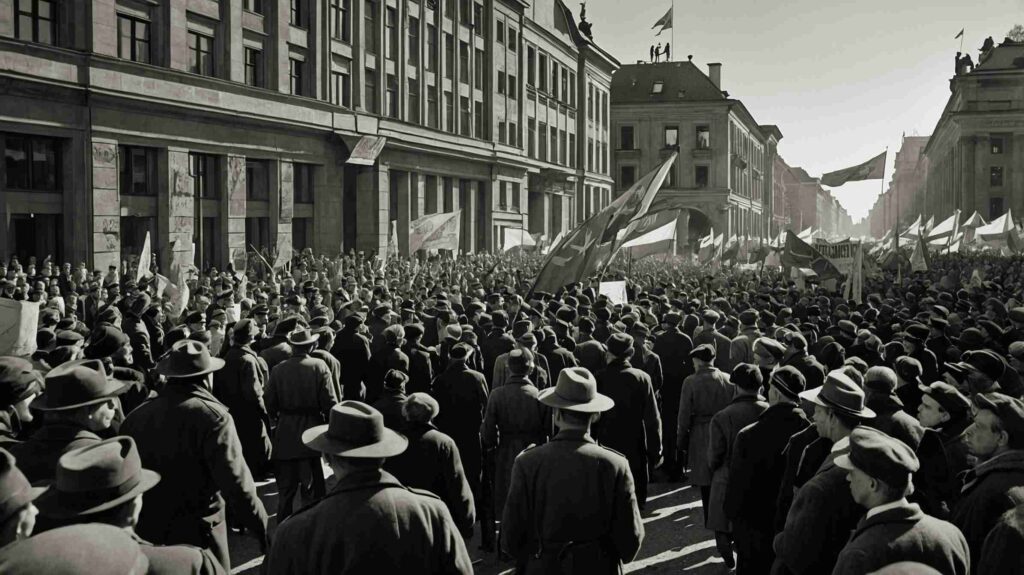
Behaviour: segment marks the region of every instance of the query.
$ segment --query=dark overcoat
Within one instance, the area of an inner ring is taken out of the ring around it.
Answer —
[[[544,443],[549,435],[551,424],[550,409],[537,401],[538,390],[526,378],[514,376],[508,382],[490,392],[481,431],[482,443],[487,450],[495,450],[494,501],[494,509],[499,510],[503,508],[507,496],[513,463],[516,456],[530,445]]]
[[[951,522],[962,531],[970,547],[972,560],[976,564],[980,562],[980,553],[984,539],[1003,513],[1015,507],[1017,503],[1010,491],[1013,487],[1024,485],[1024,450],[1010,450],[979,464],[964,475],[964,484],[959,498],[952,511]]]
[[[481,430],[488,401],[488,392],[487,383],[482,373],[468,368],[464,362],[451,365],[434,380],[432,394],[439,404],[439,412],[434,421],[437,428],[452,438],[458,448],[466,474],[474,493],[478,493],[482,463]]]
[[[269,416],[277,421],[273,442],[273,461],[319,458],[319,453],[305,446],[301,438],[303,432],[312,427],[326,423],[331,408],[337,403],[328,366],[321,360],[304,354],[291,357],[272,369],[266,391],[265,401]]]
[[[708,462],[713,474],[708,507],[707,528],[718,532],[732,532],[731,525],[725,511],[726,492],[729,484],[730,464],[736,437],[743,428],[755,422],[762,413],[768,408],[768,404],[759,396],[743,395],[734,398],[730,404],[713,416],[710,428],[710,438],[708,452]]]
[[[271,444],[269,436],[269,419],[264,401],[264,390],[269,376],[266,364],[249,345],[238,347],[231,347],[225,356],[225,366],[214,374],[214,394],[228,409],[232,416],[247,465],[257,475],[268,466],[271,454]]]
[[[54,479],[58,460],[65,453],[74,449],[98,443],[102,440],[100,436],[85,428],[69,422],[46,423],[31,435],[26,441],[7,445],[8,450],[15,456],[18,467],[32,484],[50,483]]]
[[[339,360],[342,366],[341,381],[344,399],[365,401],[366,389],[364,383],[371,356],[369,339],[353,329],[347,327],[340,330],[331,351],[332,355]]]
[[[679,450],[688,450],[691,484],[699,486],[711,486],[712,474],[707,456],[710,439],[710,423],[713,416],[730,403],[734,394],[734,386],[729,380],[729,376],[715,367],[705,367],[685,379],[683,383],[678,409],[677,428],[677,445]]]

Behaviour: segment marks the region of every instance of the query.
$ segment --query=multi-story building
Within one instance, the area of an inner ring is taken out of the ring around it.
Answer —
[[[241,251],[251,247],[311,248],[328,253],[352,249],[380,251],[386,247],[390,222],[396,222],[401,251],[407,252],[409,222],[422,215],[461,209],[461,249],[468,251],[500,248],[503,227],[524,227],[552,234],[575,224],[579,205],[589,205],[591,194],[611,196],[607,164],[584,163],[583,140],[607,143],[607,124],[596,120],[618,63],[581,33],[563,0],[239,0],[96,0],[88,3],[47,0],[0,0],[0,144],[8,160],[0,167],[0,197],[6,230],[0,236],[0,252],[88,262],[100,270],[138,253],[148,231],[162,267],[187,261],[194,247],[197,266],[224,265]],[[531,121],[550,130],[551,140],[528,134]],[[583,98],[584,89],[602,92],[603,98]],[[534,206],[547,210],[542,218],[528,214]]]
[[[680,212],[678,236],[680,245],[695,245],[695,240],[713,226],[716,232],[761,238],[768,233],[771,214],[774,158],[781,133],[775,126],[758,124],[740,100],[731,98],[721,87],[721,64],[709,64],[709,73],[705,74],[691,61],[624,65],[612,78],[612,126],[617,138],[613,162],[619,191],[626,190],[642,175],[655,168],[675,151],[678,156],[662,188],[664,196],[673,199],[673,203],[688,208]]]
[[[809,175],[803,168],[787,166],[784,161],[778,160],[776,169],[782,172],[782,184],[785,189],[785,228],[798,233],[810,227],[820,231],[829,237],[838,237],[851,235],[853,227],[852,220],[846,210],[832,194],[821,186],[820,180]]]
[[[869,225],[872,237],[882,237],[899,222],[901,226],[909,224],[923,213],[925,220],[935,213],[927,200],[926,189],[929,161],[923,153],[930,139],[926,136],[906,136],[902,139],[901,148],[896,153],[893,174],[886,191],[879,195],[868,214]]]
[[[1001,44],[981,53],[976,67],[959,66],[950,82],[951,95],[923,152],[928,161],[924,217],[933,216],[939,222],[958,209],[967,217],[976,211],[989,221],[1011,209],[1020,214],[1024,209],[1024,66],[1024,43],[1006,39]]]

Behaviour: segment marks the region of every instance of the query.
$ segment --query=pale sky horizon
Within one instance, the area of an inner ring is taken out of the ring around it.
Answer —
[[[778,152],[790,166],[803,168],[813,176],[861,163],[888,148],[886,179],[851,183],[831,190],[856,223],[866,214],[889,181],[902,136],[930,136],[949,97],[954,58],[961,42],[953,37],[964,28],[963,49],[977,62],[977,51],[986,37],[992,36],[998,45],[1015,23],[1024,23],[1024,0],[982,0],[956,3],[949,0],[862,0],[856,3],[795,0],[774,4],[749,0],[676,0],[674,8],[674,42],[671,29],[656,37],[651,27],[673,4],[671,0],[643,1],[588,0],[586,8],[596,43],[626,65],[648,57],[651,44],[672,42],[672,60],[686,60],[688,53],[706,74],[709,61],[722,63],[722,88],[743,102],[759,124],[776,124],[784,134]],[[578,18],[579,3],[564,0]]]

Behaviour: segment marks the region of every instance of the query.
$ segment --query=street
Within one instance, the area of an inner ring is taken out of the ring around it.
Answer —
[[[678,574],[715,575],[729,572],[715,552],[714,535],[702,527],[703,520],[698,489],[687,484],[659,482],[650,484],[647,509],[643,514],[645,536],[636,560],[625,566],[625,573],[651,574]],[[250,537],[232,532],[230,538],[233,573],[259,574],[263,558],[255,541]],[[478,549],[479,523],[473,540],[466,544],[474,563],[475,573],[483,575],[512,574],[512,564],[499,561],[494,553],[484,553]],[[274,515],[277,505],[276,483],[272,481],[258,483],[258,491],[271,517],[271,534],[276,526]],[[328,477],[328,489],[332,479]]]

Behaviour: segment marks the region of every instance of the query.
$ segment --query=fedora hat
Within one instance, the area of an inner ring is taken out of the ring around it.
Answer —
[[[615,403],[610,397],[598,393],[596,379],[588,369],[580,367],[570,367],[562,370],[555,387],[543,390],[538,395],[538,400],[545,405],[561,409],[586,413],[594,413],[606,411],[614,407]]]
[[[157,365],[157,372],[167,378],[183,378],[201,375],[216,371],[224,367],[225,363],[223,359],[212,357],[206,345],[201,342],[189,339],[176,342],[171,349],[160,361]]]
[[[4,523],[17,512],[30,502],[37,499],[47,489],[44,487],[32,487],[29,481],[23,473],[17,466],[14,456],[4,449],[0,448],[0,524]]]
[[[862,389],[848,376],[840,371],[832,371],[827,376],[822,386],[800,393],[799,397],[814,404],[831,409],[848,416],[864,419],[874,418],[876,413],[865,405],[865,395]]]
[[[44,411],[56,411],[73,409],[103,402],[126,391],[130,385],[108,377],[102,361],[95,359],[84,359],[65,363],[51,370],[45,377],[46,387],[44,393],[33,402],[32,407]]]
[[[356,458],[385,458],[397,455],[405,451],[408,445],[408,440],[398,433],[384,426],[383,417],[379,411],[365,403],[349,400],[335,405],[331,410],[328,424],[316,426],[306,430],[302,435],[302,440],[305,445],[313,450],[338,456]]]
[[[287,334],[287,342],[293,345],[303,346],[315,343],[319,338],[319,334],[311,332],[309,328],[304,326],[299,326]]]
[[[129,436],[119,436],[67,452],[58,459],[54,484],[35,502],[42,515],[60,519],[88,515],[112,509],[151,489],[160,481],[160,474],[143,468],[135,441]]]

